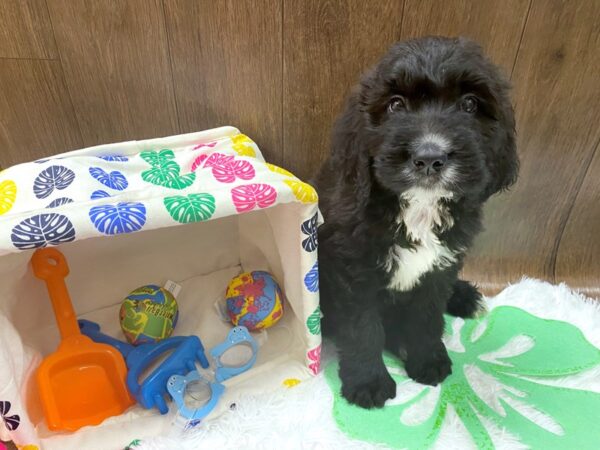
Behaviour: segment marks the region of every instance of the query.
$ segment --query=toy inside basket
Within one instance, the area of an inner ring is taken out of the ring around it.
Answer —
[[[29,264],[34,248],[56,245],[68,260],[71,271],[67,283],[77,317],[97,322],[106,334],[123,339],[119,321],[119,308],[124,297],[138,286],[176,281],[182,288],[177,298],[180,316],[173,335],[198,335],[207,350],[222,341],[233,326],[220,318],[214,303],[223,298],[228,282],[242,271],[267,270],[278,281],[286,297],[283,318],[260,338],[256,362],[250,370],[226,381],[227,389],[211,417],[217,416],[244,393],[258,393],[282,386],[287,379],[303,379],[319,371],[320,342],[316,228],[319,220],[315,190],[284,170],[265,163],[255,144],[235,128],[227,127],[179,136],[95,147],[13,167],[0,174],[0,368],[0,395],[4,425],[0,424],[0,439],[11,439],[20,446],[35,445],[41,448],[99,448],[123,448],[129,441],[167,432],[172,422],[154,410],[147,410],[136,405],[121,415],[71,433],[50,432],[44,424],[33,375],[42,357],[56,350],[60,337],[44,284],[33,275]]]

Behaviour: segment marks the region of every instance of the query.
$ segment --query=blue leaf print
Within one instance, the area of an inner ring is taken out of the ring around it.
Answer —
[[[302,246],[304,250],[308,252],[312,252],[316,250],[318,246],[317,226],[318,216],[316,213],[312,218],[307,220],[303,222],[301,226],[301,230],[303,234],[308,235],[308,237],[302,241]]]
[[[47,159],[43,159],[35,160],[34,163],[41,164],[42,164],[50,160],[49,158],[45,158]]]
[[[98,158],[102,159],[109,162],[126,162],[128,161],[128,157],[123,156],[119,155],[105,155],[101,156],[98,156]]]
[[[111,197],[111,195],[105,191],[101,190],[95,190],[91,195],[91,200],[95,200],[95,199]]]
[[[89,215],[91,220],[98,231],[110,235],[133,232],[141,230],[146,221],[146,208],[142,203],[132,202],[121,202],[116,205],[104,205],[91,208]]]
[[[319,289],[319,281],[318,260],[306,275],[304,278],[304,282],[307,289],[311,292],[317,292]]]
[[[73,171],[63,166],[53,165],[42,171],[37,177],[34,182],[34,186],[33,187],[34,193],[38,199],[43,199],[51,195],[55,189],[61,190],[66,188],[73,182],[75,175]]]
[[[74,201],[71,199],[66,197],[62,197],[56,199],[49,204],[46,208],[53,208],[67,204],[71,203]]]
[[[14,246],[21,250],[33,249],[47,246],[48,244],[55,245],[68,242],[75,240],[75,230],[71,222],[65,215],[54,213],[36,215],[22,221],[12,229],[11,239]]]
[[[121,191],[128,187],[128,182],[124,175],[118,171],[113,171],[108,173],[101,168],[97,167],[90,167],[89,171],[93,178],[109,188]]]

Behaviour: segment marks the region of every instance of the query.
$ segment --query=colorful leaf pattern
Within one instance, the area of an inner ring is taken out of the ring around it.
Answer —
[[[283,180],[284,183],[289,186],[297,199],[303,203],[315,203],[319,200],[316,192],[314,188],[308,184],[303,182],[299,180]]]
[[[61,197],[54,200],[49,204],[48,204],[46,208],[54,208],[74,202],[73,201],[73,200],[69,198],[65,197]]]
[[[277,192],[271,185],[265,184],[250,184],[233,188],[231,192],[232,196],[232,199],[236,209],[239,213],[251,211],[256,207],[262,208],[266,208],[274,204],[277,198]]]
[[[312,334],[317,335],[321,334],[321,312],[320,307],[317,307],[313,313],[311,313],[307,320],[307,327]]]
[[[57,245],[75,240],[75,230],[69,219],[65,215],[54,213],[38,214],[22,221],[12,229],[11,240],[14,246],[21,250],[25,250],[43,247],[49,245]]]
[[[7,401],[0,401],[0,416],[3,420],[6,427],[9,431],[15,431],[19,426],[20,422],[20,418],[19,414],[9,415],[11,407],[11,402]]]
[[[17,187],[15,182],[11,180],[7,180],[0,182],[0,215],[4,214],[11,210],[13,206],[17,196]]]
[[[102,168],[96,167],[90,167],[89,172],[92,177],[107,187],[116,190],[120,191],[125,190],[128,186],[128,182],[125,176],[121,172],[117,171],[106,172]]]
[[[51,195],[55,189],[60,190],[66,189],[73,181],[75,179],[75,175],[73,171],[63,166],[54,165],[49,167],[41,172],[34,181],[34,185],[33,187],[34,193],[38,199],[44,199]]]
[[[308,367],[312,371],[314,375],[317,375],[320,369],[321,359],[321,344],[308,352],[307,356],[310,362]]]
[[[242,180],[252,180],[255,176],[255,171],[253,166],[248,161],[242,160],[236,160],[234,156],[217,153],[214,153],[204,162],[203,167],[211,167],[213,175],[217,181],[225,183],[232,183],[238,178]]]
[[[269,170],[275,173],[289,177],[293,178],[297,177],[292,173],[288,171],[287,170],[273,164],[267,163],[265,163],[265,164]]]
[[[234,150],[239,156],[256,157],[256,152],[254,148],[256,144],[247,136],[243,134],[238,134],[231,138],[232,142],[232,146]]]
[[[301,232],[309,237],[305,238],[302,242],[302,246],[304,250],[308,252],[312,252],[316,250],[318,246],[318,237],[317,230],[318,216],[316,213],[312,218],[308,220],[303,222],[301,226]]]
[[[97,157],[105,161],[112,162],[126,162],[128,161],[128,157],[120,155],[106,155],[102,156]]]
[[[142,172],[142,179],[147,182],[160,186],[178,190],[184,189],[192,185],[195,180],[196,176],[194,172],[183,175],[180,174],[181,169],[175,160],[175,156],[173,151],[169,149],[164,149],[159,152],[151,151],[145,151],[140,154],[142,159],[152,166],[152,168]]]
[[[91,193],[90,199],[94,200],[97,199],[111,197],[111,195],[105,191],[103,190],[97,190]]]
[[[311,292],[317,292],[319,289],[319,278],[318,261],[316,261],[310,271],[305,275],[304,282],[307,289]]]
[[[173,219],[180,223],[189,223],[207,220],[214,214],[216,208],[215,199],[211,194],[204,193],[198,194],[190,194],[186,196],[178,196],[166,197],[164,200],[165,207]]]
[[[132,202],[121,202],[115,205],[106,205],[91,207],[89,215],[91,220],[97,230],[105,234],[111,235],[134,232],[142,229],[146,222],[146,208],[142,203]]]

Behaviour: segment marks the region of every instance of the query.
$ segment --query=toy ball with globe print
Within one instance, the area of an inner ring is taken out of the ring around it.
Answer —
[[[156,285],[147,285],[134,290],[124,299],[119,314],[121,327],[129,343],[136,345],[147,343],[155,343],[170,336],[177,323],[179,314],[177,302],[171,292]]]
[[[273,326],[281,319],[283,312],[284,295],[280,287],[271,274],[264,271],[245,272],[232,279],[226,290],[226,307],[229,318],[235,326],[244,326],[251,331],[259,330]]]

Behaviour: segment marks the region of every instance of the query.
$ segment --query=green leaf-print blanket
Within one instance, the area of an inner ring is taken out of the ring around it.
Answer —
[[[393,448],[422,449],[434,447],[444,427],[454,426],[467,436],[472,448],[493,449],[498,435],[513,443],[510,448],[582,450],[600,448],[600,394],[568,387],[568,378],[600,375],[600,350],[588,342],[578,328],[566,322],[542,319],[513,306],[499,306],[478,321],[447,318],[445,340],[453,365],[453,374],[437,387],[423,386],[409,379],[398,361],[389,355],[384,355],[385,363],[397,384],[397,395],[380,410],[365,410],[347,403],[340,394],[341,384],[337,374],[337,362],[326,367],[325,375],[334,393],[334,417],[340,429],[353,438],[387,445]]]

